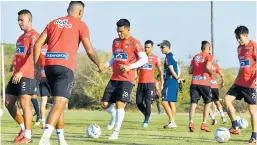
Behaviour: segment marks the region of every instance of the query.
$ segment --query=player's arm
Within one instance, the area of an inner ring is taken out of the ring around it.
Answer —
[[[81,39],[81,41],[87,54],[93,63],[94,62],[99,68],[100,64],[100,61],[95,50],[92,45],[89,39],[90,38],[85,37]]]
[[[39,64],[38,61],[40,56],[40,52],[42,47],[45,43],[47,39],[47,33],[46,28],[41,34],[37,40],[34,46],[34,64],[36,67],[36,69]]]
[[[158,94],[160,94],[159,91],[160,87],[159,89],[159,83],[157,81],[155,84],[155,89]]]
[[[158,73],[160,77],[161,87],[162,90],[163,88],[164,81],[163,74],[163,73],[161,65],[161,60],[160,62],[159,58],[157,58],[157,65]]]
[[[105,67],[112,67],[112,66],[114,62],[114,58],[112,57],[107,63],[106,61]]]
[[[213,57],[212,56],[208,56],[207,58],[206,69],[209,74],[212,75],[213,71],[212,69]]]
[[[144,52],[137,52],[137,55],[139,59],[138,61],[134,63],[129,65],[130,69],[134,69],[138,68],[142,66],[148,62],[148,58],[146,53]]]
[[[179,77],[176,73],[174,69],[173,65],[177,63],[176,62],[173,57],[169,56],[171,57],[167,57],[168,67],[169,70],[173,78],[177,80],[178,81],[179,81]]]
[[[189,69],[189,74],[193,74],[193,65],[192,64],[193,60],[192,59]]]
[[[177,62],[178,73],[178,77],[182,76],[181,75],[181,70],[179,64]]]
[[[220,75],[222,83],[221,81],[221,84],[223,88],[225,84],[225,82],[224,75],[221,69],[218,69],[217,73]]]

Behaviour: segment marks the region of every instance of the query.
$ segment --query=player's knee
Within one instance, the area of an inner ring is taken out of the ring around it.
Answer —
[[[226,95],[224,99],[225,105],[227,106],[232,104],[232,100],[233,101],[231,96],[227,95]]]

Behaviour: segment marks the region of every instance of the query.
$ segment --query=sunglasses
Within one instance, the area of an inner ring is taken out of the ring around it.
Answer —
[[[159,48],[163,49],[166,47],[162,46]]]

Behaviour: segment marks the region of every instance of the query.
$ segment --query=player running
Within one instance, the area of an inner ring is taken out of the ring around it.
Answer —
[[[114,126],[114,131],[108,139],[112,140],[113,139],[118,139],[119,133],[125,114],[125,109],[126,103],[130,101],[130,96],[133,88],[136,82],[136,69],[148,62],[147,56],[139,41],[130,35],[130,22],[126,19],[121,19],[116,23],[117,27],[117,31],[119,38],[114,39],[112,47],[113,57],[106,65],[106,67],[110,66],[113,70],[112,76],[105,90],[102,100],[104,109],[109,113],[110,113],[112,117],[107,127],[108,130],[111,130]],[[112,104],[112,103],[116,103],[117,112]]]
[[[30,106],[31,99],[35,92],[36,81],[34,78],[33,52],[33,47],[39,35],[32,27],[32,13],[28,10],[24,9],[18,12],[18,22],[21,29],[24,33],[18,39],[16,45],[15,66],[14,72],[7,86],[6,97],[6,103],[5,105],[8,110],[10,114],[14,119],[20,126],[21,130],[16,138],[15,137],[14,144],[32,143],[32,123],[33,115]],[[22,115],[20,111],[15,104],[19,98],[20,96],[21,105],[24,114]]]
[[[248,39],[248,35],[249,31],[247,27],[243,26],[238,26],[235,30],[235,35],[239,45],[237,49],[239,62],[240,62],[240,68],[236,79],[234,83],[230,89],[228,91],[225,97],[225,102],[227,110],[228,113],[232,123],[232,128],[230,129],[230,133],[233,134],[240,134],[240,131],[238,123],[236,119],[235,108],[234,110],[233,103],[233,102],[236,98],[236,100],[240,100],[244,97],[245,102],[248,103],[249,111],[251,116],[252,134],[249,141],[249,144],[256,144],[257,140],[256,136],[257,130],[256,97],[256,43],[253,41]]]
[[[162,72],[161,63],[158,57],[152,53],[153,43],[151,40],[147,40],[145,43],[145,51],[148,57],[148,63],[145,64],[139,68],[139,79],[137,91],[136,96],[136,101],[138,109],[142,112],[145,118],[141,125],[144,129],[145,128],[148,126],[150,118],[151,112],[151,108],[152,100],[155,96],[155,76],[154,78],[155,68],[159,69],[158,70],[158,73],[161,77],[161,90],[163,87],[163,76]]]
[[[164,68],[163,79],[164,77],[164,86],[162,90],[162,104],[169,119],[169,124],[164,126],[164,128],[176,128],[177,126],[175,122],[176,112],[176,105],[178,94],[178,84],[181,83],[182,80],[179,78],[181,73],[180,74],[180,69],[178,65],[178,63],[170,49],[171,47],[171,45],[169,41],[167,40],[163,40],[163,42],[157,45],[161,47],[161,52],[166,55],[165,59]]]
[[[202,96],[205,105],[204,106],[203,121],[201,126],[201,130],[203,130],[207,132],[211,131],[207,125],[206,123],[207,123],[211,103],[213,99],[212,98],[210,84],[210,77],[213,71],[212,68],[213,57],[209,54],[211,49],[210,43],[207,41],[202,41],[202,45],[201,48],[202,52],[194,56],[190,66],[189,73],[190,74],[192,74],[192,78],[191,83],[190,90],[191,108],[189,114],[189,128],[190,132],[195,132],[195,129],[193,120],[198,101],[199,101],[201,96]]]
[[[224,75],[222,71],[218,65],[218,64],[213,62],[212,67],[213,72],[211,76],[210,84],[212,93],[213,100],[215,104],[216,105],[219,112],[222,120],[223,120],[223,123],[226,123],[226,118],[225,118],[221,103],[219,99],[219,86],[216,79],[216,75],[219,74],[221,78],[221,86],[224,87],[225,83]],[[217,124],[217,120],[216,120],[212,109],[210,107],[210,117],[212,120],[212,125],[213,125]]]
[[[100,62],[97,56],[95,51],[92,46],[90,41],[89,32],[87,25],[81,20],[83,16],[84,12],[84,3],[81,1],[71,1],[67,10],[68,16],[61,17],[54,20],[50,22],[40,36],[35,46],[35,52],[34,56],[35,64],[37,65],[41,50],[41,48],[47,39],[48,49],[46,54],[45,67],[45,72],[53,97],[55,97],[55,102],[49,114],[48,115],[46,125],[42,136],[40,140],[39,145],[50,145],[50,138],[53,131],[56,128],[58,139],[60,145],[65,145],[67,144],[64,138],[63,131],[64,133],[64,110],[68,101],[71,97],[71,93],[74,85],[74,75],[75,59],[78,48],[81,41],[89,57],[98,67],[100,71],[104,71],[104,66]]]

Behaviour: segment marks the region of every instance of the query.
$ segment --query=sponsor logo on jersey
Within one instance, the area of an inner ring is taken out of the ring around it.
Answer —
[[[16,54],[19,55],[23,55],[25,52],[25,46],[18,46],[16,49]]]
[[[46,55],[46,59],[63,59],[68,60],[69,54],[61,52],[47,52]]]
[[[250,60],[240,60],[240,68],[246,68],[250,67]]]
[[[128,59],[128,54],[124,53],[116,53],[112,54],[114,55],[114,60],[119,61],[127,61]]]
[[[72,28],[72,24],[68,24],[68,19],[63,19],[65,20],[57,19],[59,20],[55,20],[54,24],[58,25],[59,28],[65,28],[63,27],[68,28]]]
[[[144,64],[144,65],[140,67],[140,69],[144,69],[151,70],[153,69],[153,65],[149,63],[148,63]]]

